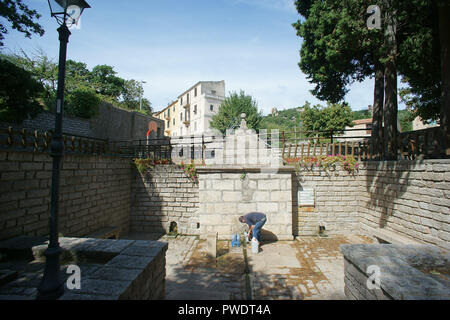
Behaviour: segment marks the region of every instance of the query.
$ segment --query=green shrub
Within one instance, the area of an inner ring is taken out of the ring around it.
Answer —
[[[39,101],[44,90],[43,86],[32,77],[31,73],[19,67],[5,59],[0,59],[0,120],[10,122],[20,123],[29,116],[34,117],[42,111],[43,107]]]
[[[69,115],[75,116],[88,119],[94,117],[98,114],[99,110],[99,105],[101,100],[94,90],[86,87],[81,87],[67,94],[65,102],[65,112]]]

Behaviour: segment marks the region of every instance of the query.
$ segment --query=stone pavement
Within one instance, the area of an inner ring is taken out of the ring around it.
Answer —
[[[340,244],[372,243],[370,239],[362,236],[347,235],[324,238],[316,237],[305,237],[299,238],[295,241],[280,241],[263,243],[259,254],[252,254],[250,244],[246,250],[247,262],[244,255],[243,248],[231,248],[230,241],[218,241],[218,257],[216,262],[207,256],[207,250],[206,241],[199,240],[195,237],[179,236],[175,238],[163,237],[159,240],[168,241],[169,245],[166,255],[166,299],[188,300],[213,300],[246,299],[250,298],[255,300],[274,299],[314,299],[333,300],[346,299],[344,291],[344,261],[339,249]]]
[[[250,274],[252,281],[252,299],[291,299],[314,300],[337,300],[346,299],[344,291],[344,261],[339,249],[340,244],[359,243],[371,243],[369,238],[358,236],[334,236],[329,238],[311,237],[302,237],[294,241],[284,241],[262,244],[260,253],[256,254],[249,253]]]

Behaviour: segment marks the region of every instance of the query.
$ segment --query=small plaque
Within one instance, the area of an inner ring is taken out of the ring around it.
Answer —
[[[61,108],[62,102],[59,98],[57,101],[57,110],[56,110],[59,115],[61,112]]]
[[[301,206],[315,206],[315,193],[313,188],[304,188],[298,191],[298,205]]]

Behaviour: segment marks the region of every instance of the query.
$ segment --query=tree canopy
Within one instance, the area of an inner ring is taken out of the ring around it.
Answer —
[[[34,21],[40,18],[40,16],[36,10],[29,9],[27,5],[24,4],[22,0],[0,0],[0,16],[2,17],[10,23],[12,28],[22,33],[24,33],[27,38],[31,38],[32,33],[42,36],[44,34],[44,30],[41,25]],[[5,35],[8,31],[7,27],[0,21],[0,47],[4,46],[3,40],[5,39]]]
[[[238,128],[241,121],[241,114],[246,113],[246,120],[248,128],[256,130],[259,130],[262,117],[262,112],[258,110],[257,102],[249,95],[246,95],[244,91],[241,90],[239,94],[235,92],[229,94],[222,103],[217,114],[212,117],[212,121],[210,123],[211,127],[218,130],[224,134],[227,129],[233,129]]]
[[[4,58],[0,56],[0,119],[4,121],[13,122],[21,122],[29,116],[33,117],[43,110],[43,108],[39,100],[44,89],[41,83],[34,79],[30,73]]]
[[[143,93],[143,89],[140,82],[133,80],[126,80],[118,76],[117,73],[112,66],[104,65],[95,66],[91,71],[85,63],[71,60],[67,60],[66,65],[66,81],[65,90],[66,102],[64,106],[64,112],[69,115],[77,116],[87,118],[95,116],[98,111],[98,104],[102,101],[110,103],[118,107],[141,112],[145,114],[151,114],[151,104],[149,100],[144,98],[142,100],[142,111],[140,110],[140,105],[139,101]],[[58,67],[56,63],[50,59],[42,50],[38,50],[33,54],[27,54],[21,51],[21,54],[3,55],[2,57],[11,62],[25,72],[28,72],[30,76],[42,86],[44,90],[41,92],[38,100],[44,105],[47,110],[54,110],[56,98]]]
[[[374,96],[374,123],[373,138],[380,140],[381,119],[384,118],[385,151],[388,158],[395,159],[396,130],[398,102],[397,74],[401,74],[410,87],[403,96],[409,107],[426,118],[437,117],[439,110],[438,104],[440,93],[439,55],[436,11],[432,1],[416,0],[406,1],[390,0],[296,0],[297,11],[305,18],[293,24],[298,36],[304,39],[300,52],[301,59],[299,65],[301,69],[315,86],[312,92],[318,99],[334,102],[342,101],[348,91],[348,86],[356,81],[361,81],[368,77],[375,77]],[[377,5],[381,10],[381,29],[367,27],[368,14],[367,9],[372,5]]]

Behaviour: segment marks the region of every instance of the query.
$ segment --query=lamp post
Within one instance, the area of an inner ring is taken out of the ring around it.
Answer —
[[[77,21],[84,9],[91,7],[83,0],[54,0],[63,10],[62,12],[54,12],[49,0],[48,0],[51,16],[55,18],[60,26],[58,29],[60,45],[56,109],[55,128],[51,143],[51,156],[53,160],[52,176],[51,201],[49,224],[50,235],[48,248],[45,252],[46,262],[43,277],[38,287],[37,299],[58,299],[64,292],[64,285],[60,278],[60,264],[59,259],[61,252],[58,240],[58,223],[59,197],[60,165],[64,150],[64,145],[62,133],[62,125],[64,101],[65,77],[67,45],[70,34],[67,24],[71,25]]]

